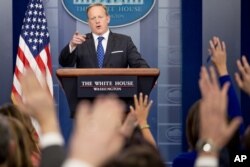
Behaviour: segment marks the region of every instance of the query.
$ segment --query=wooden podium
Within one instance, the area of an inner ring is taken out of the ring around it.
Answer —
[[[82,68],[84,69],[76,68],[63,68],[57,70],[56,73],[58,79],[66,95],[69,106],[71,113],[71,117],[74,117],[75,109],[78,102],[83,99],[87,99],[92,101],[94,98],[100,94],[106,94],[111,93],[116,94],[129,105],[133,104],[133,95],[142,92],[145,94],[149,95],[161,71],[157,68],[105,68],[101,69],[91,68]]]

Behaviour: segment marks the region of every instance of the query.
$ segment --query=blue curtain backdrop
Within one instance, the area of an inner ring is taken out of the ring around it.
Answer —
[[[183,151],[187,151],[187,143],[185,129],[186,115],[187,117],[188,110],[193,103],[200,98],[199,88],[198,85],[199,73],[202,62],[202,4],[202,0],[183,0],[182,3],[182,145]]]
[[[250,18],[250,1],[248,0],[242,0],[241,3],[241,55],[245,55],[247,58],[249,63],[250,61]],[[249,96],[247,95],[243,92],[241,92],[241,104],[243,117],[244,119],[244,124],[246,128],[250,123],[250,108],[249,104],[250,100]]]
[[[13,72],[14,70],[16,61],[16,57],[19,40],[19,36],[21,31],[21,28],[23,20],[27,7],[29,0],[16,0],[12,2],[13,4],[13,37]]]

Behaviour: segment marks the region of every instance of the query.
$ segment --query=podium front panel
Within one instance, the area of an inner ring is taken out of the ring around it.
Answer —
[[[78,103],[82,100],[87,100],[94,101],[95,97],[101,94],[105,94],[110,93],[117,94],[119,98],[123,100],[128,106],[133,104],[133,95],[136,94],[138,95],[141,92],[148,95],[150,94],[151,90],[154,86],[157,79],[159,75],[159,69],[146,68],[144,69],[125,69],[120,69],[57,69],[57,76],[64,91],[67,98],[68,103],[71,113],[71,117],[73,118],[75,114],[75,110]],[[129,106],[127,109],[129,110]]]

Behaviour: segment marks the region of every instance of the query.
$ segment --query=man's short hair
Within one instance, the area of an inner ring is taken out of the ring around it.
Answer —
[[[107,7],[103,4],[101,3],[94,3],[88,6],[86,12],[88,17],[88,13],[91,8],[97,6],[103,7],[103,9],[104,9],[107,16],[109,15]]]

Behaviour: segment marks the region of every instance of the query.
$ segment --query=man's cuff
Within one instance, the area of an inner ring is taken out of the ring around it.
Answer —
[[[62,166],[63,167],[94,167],[94,166],[90,164],[83,161],[82,161],[75,159],[67,159]]]
[[[195,167],[218,167],[218,161],[217,157],[209,156],[201,156],[197,157],[197,158],[195,162]]]
[[[77,47],[71,47],[70,42],[69,45],[69,50],[71,54],[75,49]]]
[[[55,145],[63,146],[64,144],[64,140],[61,134],[60,133],[56,133],[50,132],[52,133],[48,133],[41,135],[40,140],[40,146],[41,148],[45,148],[50,146]]]

